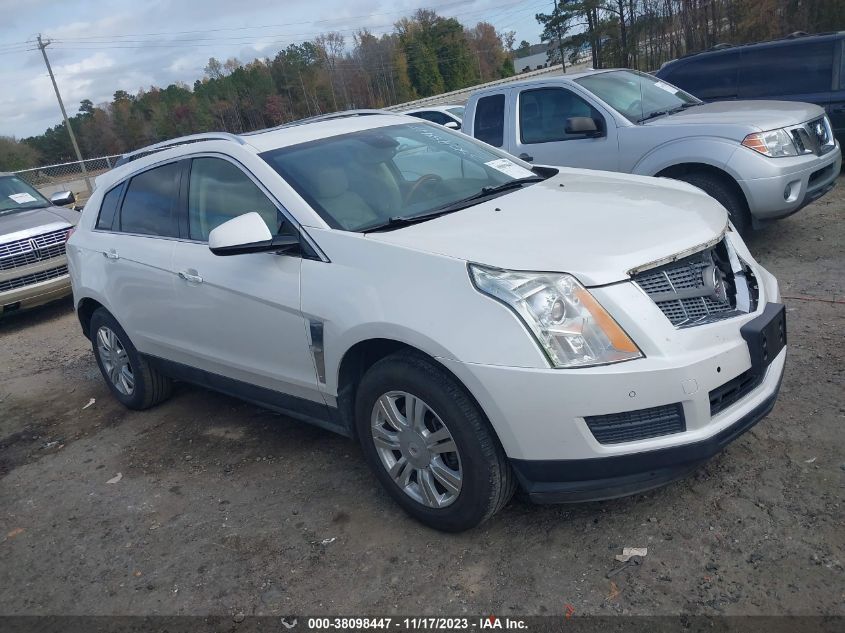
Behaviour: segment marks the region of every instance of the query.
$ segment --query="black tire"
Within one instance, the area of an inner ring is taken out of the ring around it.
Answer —
[[[105,308],[99,308],[91,316],[89,329],[95,358],[106,383],[114,396],[127,408],[135,410],[147,409],[167,399],[172,394],[172,380],[154,369],[139,353],[124,330],[112,315]],[[106,328],[115,334],[128,358],[128,365],[134,380],[133,389],[128,393],[122,392],[110,377],[101,354],[98,338],[101,328]]]
[[[699,171],[692,171],[677,178],[701,189],[725,207],[728,212],[730,221],[741,234],[746,234],[751,228],[751,220],[747,203],[743,196],[721,177],[717,175]]]
[[[516,488],[514,476],[505,453],[482,411],[456,379],[436,363],[420,355],[400,351],[383,359],[372,366],[363,377],[357,391],[355,418],[358,436],[368,463],[386,490],[407,513],[426,525],[442,531],[457,532],[473,528],[491,517],[508,503]],[[390,392],[407,392],[423,401],[448,429],[457,447],[463,479],[459,492],[449,506],[437,508],[425,505],[412,498],[391,477],[374,443],[371,424],[374,409],[380,397]]]

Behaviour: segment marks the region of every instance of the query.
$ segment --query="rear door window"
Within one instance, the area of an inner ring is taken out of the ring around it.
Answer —
[[[151,169],[135,176],[130,181],[121,207],[120,218],[120,231],[127,233],[166,237],[178,237],[177,212],[182,163],[171,163],[163,166]]]
[[[493,146],[498,147],[503,146],[504,134],[505,94],[496,94],[480,98],[477,103],[474,124],[474,137]]]
[[[736,98],[739,64],[739,51],[731,51],[695,57],[684,63],[677,64],[675,68],[668,68],[665,73],[657,73],[661,78],[703,100],[714,100],[732,98]]]
[[[791,43],[778,46],[758,47],[742,51],[739,82],[739,97],[744,98],[754,98],[772,96],[826,92],[831,91],[833,75],[833,42],[829,41]]]

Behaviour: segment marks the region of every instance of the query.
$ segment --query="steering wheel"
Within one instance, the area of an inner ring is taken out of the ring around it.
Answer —
[[[425,174],[418,179],[411,187],[411,188],[405,196],[403,205],[408,206],[410,202],[424,184],[436,184],[443,181],[442,177],[435,174]]]

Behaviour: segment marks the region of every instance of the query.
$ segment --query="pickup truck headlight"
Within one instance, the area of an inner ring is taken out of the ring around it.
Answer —
[[[560,273],[527,272],[502,270],[469,264],[470,275],[476,288],[510,307],[520,317],[536,339],[555,368],[570,368],[615,363],[643,357],[642,352],[616,322],[589,292],[571,275]]]
[[[790,134],[785,129],[777,129],[764,132],[750,134],[742,141],[742,145],[767,156],[773,157],[794,156],[798,155],[798,151],[794,142]]]

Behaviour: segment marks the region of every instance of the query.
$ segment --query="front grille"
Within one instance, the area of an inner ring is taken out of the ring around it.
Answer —
[[[56,268],[42,271],[32,274],[7,280],[0,281],[0,292],[3,292],[24,287],[41,282],[57,278],[67,274],[68,270],[67,266],[61,266]]]
[[[29,238],[18,240],[0,245],[0,270],[9,270],[29,265],[37,262],[62,256],[65,252],[65,245],[70,227],[50,232]]]
[[[762,381],[762,376],[755,375],[750,369],[713,390],[709,392],[710,408],[710,415],[714,416],[738,401],[756,388]]]
[[[686,430],[683,409],[680,403],[675,404],[614,414],[585,417],[585,421],[598,442],[602,444],[614,444],[639,440],[683,432]]]
[[[720,320],[756,309],[757,293],[756,281],[749,267],[743,266],[741,274],[735,274],[731,266],[727,240],[723,240],[717,245],[660,267],[636,274],[632,278],[649,296],[675,327],[687,327]],[[739,284],[743,285],[740,294],[744,303],[738,309],[737,294]]]
[[[826,148],[833,146],[831,135],[824,117],[808,122],[807,126],[814,139],[818,145],[821,154],[828,149]]]

